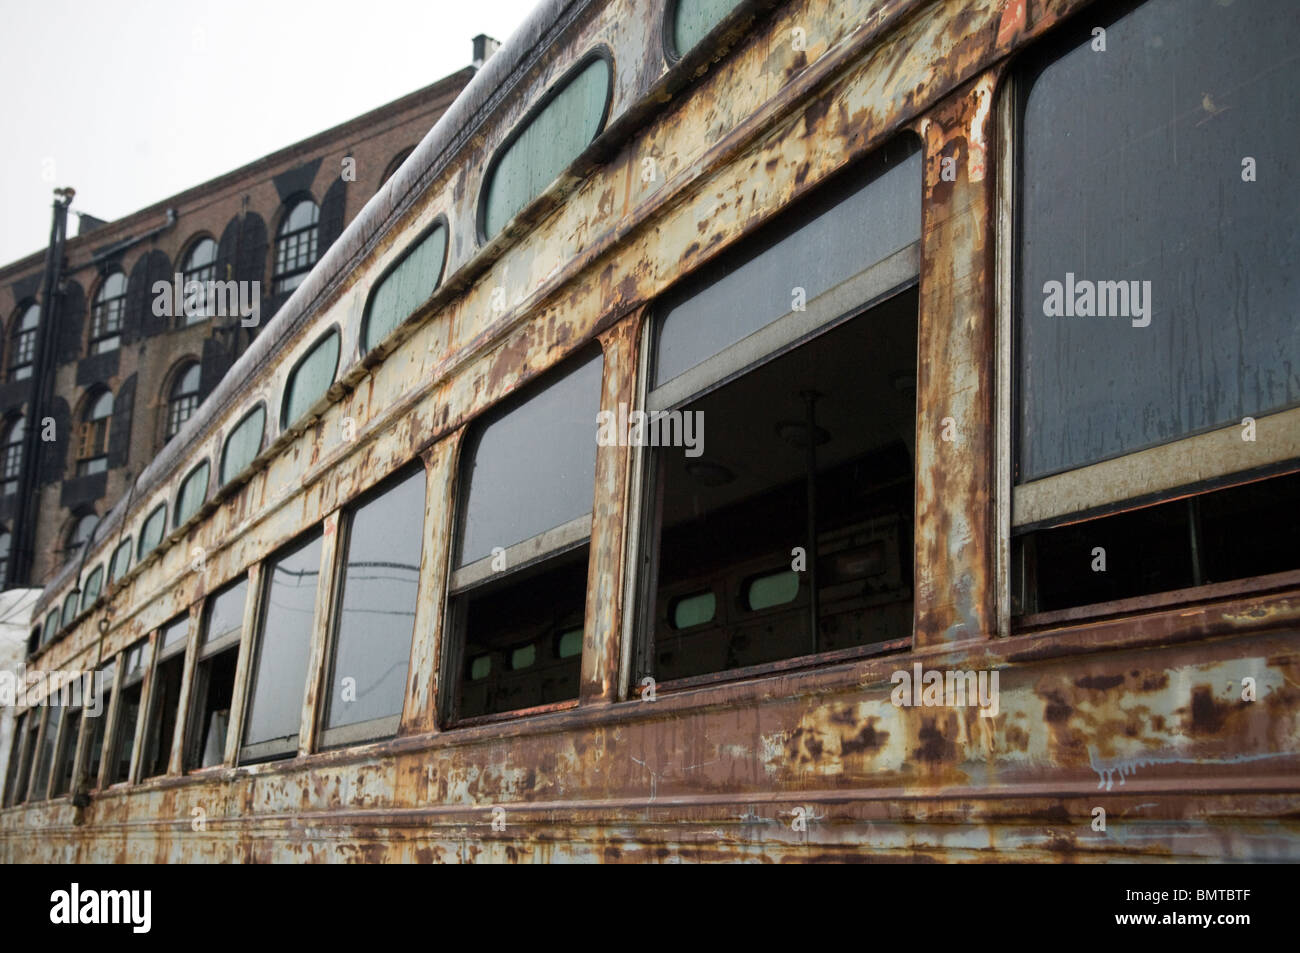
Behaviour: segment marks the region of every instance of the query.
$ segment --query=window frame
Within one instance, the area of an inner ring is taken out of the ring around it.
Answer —
[[[675,32],[675,20],[681,0],[667,0],[663,7],[660,28],[661,47],[666,65],[670,68],[674,67],[691,53],[704,49],[712,49],[723,34],[728,32],[748,16],[756,16],[762,4],[753,0],[738,0],[731,10],[726,14],[688,50],[677,50]]]
[[[82,477],[107,472],[113,421],[117,406],[117,397],[107,386],[99,386],[90,390],[84,399],[80,415],[76,440],[76,477]],[[101,417],[92,416],[105,396],[109,398],[112,405],[106,415]],[[102,460],[102,469],[97,466]]]
[[[17,493],[21,482],[25,444],[26,418],[24,414],[18,413],[7,418],[4,422],[4,442],[0,449],[0,496],[9,496]],[[18,440],[14,439],[15,432],[19,427]]]
[[[120,349],[130,279],[120,266],[113,266],[103,274],[95,295],[92,299],[87,346],[87,354],[92,356],[109,353]],[[111,298],[102,298],[110,282],[115,275],[122,275],[122,293]],[[111,341],[111,346],[106,345]]]
[[[299,423],[310,418],[312,408],[328,395],[329,390],[337,383],[339,369],[342,362],[342,334],[338,324],[331,324],[328,328],[316,336],[295,361],[285,378],[284,386],[281,390],[280,413],[281,432],[290,430]],[[303,366],[332,335],[338,344],[329,383],[317,398],[293,420],[288,419],[292,402],[293,390],[298,375]]]
[[[177,435],[199,406],[201,389],[201,362],[194,358],[185,358],[172,371],[165,401],[164,444]],[[200,372],[194,390],[177,393],[177,389],[192,370]],[[179,415],[178,408],[182,403],[188,404],[188,409],[184,411],[184,416],[176,420]]]
[[[9,351],[6,363],[6,380],[12,382],[31,379],[34,373],[37,340],[40,326],[40,305],[33,299],[26,299],[25,303],[20,303],[13,319],[8,339]],[[33,326],[29,328],[25,327],[26,317],[34,311],[36,315]]]
[[[201,461],[190,468],[178,485],[176,498],[172,507],[172,529],[176,530],[199,514],[208,500],[212,479],[212,470],[210,460],[204,457]],[[185,513],[182,504],[191,481],[203,471],[202,494],[198,502],[189,513]]]
[[[276,295],[291,293],[306,279],[298,277],[307,275],[320,259],[319,236],[320,205],[309,192],[303,191],[291,197],[281,205],[282,213],[271,241],[271,274],[272,292]],[[282,271],[278,270],[281,258],[280,249],[282,243],[311,231],[310,243],[310,262],[305,266],[298,266]],[[313,221],[308,225],[288,231],[283,231],[297,207],[304,203],[310,203],[314,210]],[[292,278],[300,278],[292,287],[285,288],[283,283]]]
[[[450,227],[446,213],[439,213],[428,226],[409,242],[399,255],[388,265],[374,282],[367,294],[359,330],[358,343],[360,354],[365,355],[379,350],[386,339],[407,324],[428,298],[395,324],[384,337],[367,346],[373,304],[378,292],[388,279],[393,276],[414,252],[440,228],[444,231],[444,246],[431,296],[441,288],[450,254],[451,244]]]
[[[514,144],[565,89],[589,66],[598,59],[605,60],[609,73],[605,99],[595,133],[583,149],[563,166],[561,174],[571,169],[588,155],[606,130],[612,107],[614,91],[618,78],[613,51],[603,42],[599,42],[583,54],[544,90],[494,149],[481,177],[475,207],[475,233],[478,246],[483,246],[504,234],[512,223],[534,206],[555,182],[554,177],[543,190],[530,198],[506,221],[496,235],[488,236],[486,229],[488,196],[500,163]]]
[[[198,613],[190,637],[195,646],[191,659],[187,657],[188,683],[182,684],[183,725],[178,717],[178,730],[182,731],[180,771],[183,775],[222,768],[226,763],[225,752],[229,750],[232,732],[242,734],[242,715],[239,709],[240,688],[238,666],[243,650],[245,628],[251,612],[256,623],[259,594],[251,574],[246,571],[224,583],[205,597]],[[227,736],[222,761],[210,766],[199,765],[204,738],[198,734],[210,684],[210,675],[202,668],[216,657],[234,651],[237,665],[232,691],[230,718],[227,724]],[[224,631],[215,639],[207,639],[216,600],[243,584],[245,590],[237,627]],[[199,705],[201,692],[204,705]]]
[[[192,237],[181,258],[182,306],[176,318],[176,328],[192,327],[209,320],[216,315],[207,296],[208,282],[217,280],[217,268],[220,255],[220,244],[212,235],[202,232]],[[198,314],[191,316],[185,312],[183,290],[190,281],[200,281],[204,287],[202,308]],[[210,262],[192,268],[190,259],[205,242],[211,242],[213,246],[213,254]]]
[[[139,565],[162,544],[168,535],[167,522],[168,502],[163,500],[151,509],[142,521],[138,539],[135,563]],[[144,549],[147,528],[155,517],[161,514],[161,529],[158,539],[148,549]]]
[[[266,447],[268,412],[266,402],[259,400],[243,414],[224,436],[217,474],[218,485],[222,487],[234,482],[260,455]],[[260,410],[262,414],[262,423],[259,435],[258,448],[248,462],[239,470],[228,475],[225,472],[231,441],[240,428],[252,418]]]

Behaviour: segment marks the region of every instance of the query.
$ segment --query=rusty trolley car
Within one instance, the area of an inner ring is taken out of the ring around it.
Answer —
[[[1300,858],[1300,525],[1300,345],[1295,278],[1299,19],[1288,3],[854,0],[785,2],[548,0],[483,69],[107,519],[96,543],[43,591],[28,668],[104,675],[103,713],[27,698],[5,787],[0,854],[10,861],[283,861]]]

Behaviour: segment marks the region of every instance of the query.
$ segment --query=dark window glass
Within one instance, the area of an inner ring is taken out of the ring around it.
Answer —
[[[32,759],[35,753],[40,723],[44,713],[43,708],[35,708],[28,711],[25,716],[25,735],[15,734],[14,749],[10,756],[17,759],[17,774],[12,786],[12,798],[7,798],[7,804],[19,804],[25,802],[32,771]]]
[[[654,623],[654,652],[647,673],[663,681],[908,637],[912,629],[911,555],[912,551],[914,392],[897,384],[915,379],[918,296],[912,288],[684,406],[681,413],[701,415],[707,437],[698,456],[688,456],[688,446],[658,449],[657,482],[662,491]],[[795,566],[795,548],[804,550],[803,566]]]
[[[321,556],[321,536],[317,533],[267,564],[266,593],[244,734],[245,760],[296,754],[306,682]]]
[[[95,680],[95,691],[101,693],[99,703],[87,708],[86,717],[90,719],[89,729],[90,735],[86,757],[86,775],[91,789],[98,786],[101,763],[116,671],[116,663],[110,662],[100,668]]]
[[[302,283],[317,259],[318,231],[317,226],[319,214],[318,207],[309,199],[302,199],[296,203],[282,221],[277,231],[273,277],[275,294],[280,294],[290,291]]]
[[[458,675],[458,718],[466,718],[508,712],[578,698],[581,661],[581,642],[586,590],[588,547],[582,546],[540,566],[472,590],[464,599],[466,621],[464,662]],[[575,630],[578,653],[571,652]]]
[[[200,376],[200,365],[193,361],[177,374],[174,378],[168,400],[167,421],[165,437],[169,440],[178,433],[182,426],[192,415],[199,402]]]
[[[136,738],[145,670],[147,642],[142,640],[126,650],[125,656],[121,696],[116,715],[112,752],[109,761],[109,785],[129,780],[131,763]]]
[[[348,733],[347,741],[356,741],[395,733],[396,724],[379,723],[397,718],[402,712],[414,624],[424,523],[425,475],[421,467],[355,510],[350,519],[338,604],[338,625],[327,706],[326,728],[371,724],[369,731]]]
[[[848,279],[919,240],[921,205],[921,160],[917,141],[908,138],[889,145],[848,177],[804,200],[673,295],[662,310],[655,359],[654,386],[659,386],[779,319],[806,323],[807,315],[795,310],[796,288],[802,289],[804,306]]]
[[[20,380],[29,379],[32,375],[40,310],[38,305],[30,304],[22,313],[22,317],[14,322],[10,347],[9,380]]]
[[[1023,112],[1018,357],[1018,480],[1027,481],[1300,404],[1300,364],[1297,360],[1295,265],[1300,256],[1297,130],[1300,110],[1294,73],[1295,50],[1300,46],[1300,19],[1291,0],[1228,4],[1211,0],[1150,0],[1106,27],[1106,52],[1093,51],[1091,29],[1081,32],[1075,46],[1034,77]]]
[[[244,417],[233,429],[225,441],[220,467],[220,481],[223,486],[246,469],[261,450],[265,424],[266,413],[265,406],[259,404],[256,408]]]
[[[558,88],[548,91],[542,107],[524,122],[490,166],[481,200],[480,229],[484,239],[491,239],[513,218],[549,186],[582,152],[602,129],[611,91],[611,66],[603,57],[593,57],[559,82]]]
[[[184,757],[185,771],[222,764],[224,760],[238,653],[248,587],[246,578],[212,596],[205,607],[198,654]]]
[[[79,601],[77,592],[70,592],[66,597],[64,601],[62,615],[62,625],[66,627],[74,621],[78,613]]]
[[[457,565],[462,567],[491,554],[494,547],[507,548],[589,513],[593,504],[597,427],[603,359],[598,352],[480,429],[465,456],[471,462],[463,477],[468,482]]]
[[[25,744],[29,713],[25,712],[17,718],[14,731],[12,744],[10,749],[6,773],[3,804],[5,808],[13,806],[20,799],[18,792],[20,766],[25,749]]]
[[[81,611],[85,611],[91,607],[99,596],[102,588],[103,576],[103,568],[102,564],[94,568],[83,583],[81,601]]]
[[[48,612],[42,632],[42,645],[51,641],[61,628],[61,617],[59,609],[57,607]]]
[[[18,417],[11,422],[6,431],[4,444],[0,461],[0,494],[7,495],[17,493],[22,468],[23,442],[25,438],[25,417]]]
[[[333,382],[337,368],[340,344],[338,332],[331,329],[317,341],[291,372],[286,383],[282,425],[287,427],[293,424],[323,397]]]
[[[8,584],[9,565],[12,543],[12,539],[9,533],[0,531],[0,586],[4,586]]]
[[[127,280],[122,272],[114,272],[105,279],[98,292],[92,309],[90,343],[90,354],[100,354],[115,350],[120,346],[120,335],[127,291]]]
[[[79,709],[70,709],[64,720],[58,743],[50,797],[59,797],[71,792],[77,744],[83,712]]]
[[[447,244],[447,230],[441,223],[415,241],[401,260],[380,281],[371,294],[367,308],[363,344],[365,350],[371,350],[427,300],[439,284],[443,269]]]
[[[158,661],[154,667],[149,716],[147,720],[141,776],[146,778],[166,774],[168,766],[178,711],[189,622],[188,616],[182,616],[168,624],[162,632]]]
[[[93,513],[83,515],[76,520],[70,529],[65,551],[66,557],[71,558],[79,554],[83,546],[91,540],[99,522],[99,516]]]
[[[45,732],[40,741],[39,749],[31,784],[30,801],[41,801],[46,798],[48,789],[50,772],[54,757],[60,726],[64,712],[63,707],[57,704],[50,704],[47,709]]]

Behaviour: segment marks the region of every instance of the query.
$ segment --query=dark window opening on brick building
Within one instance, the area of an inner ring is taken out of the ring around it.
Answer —
[[[289,292],[302,283],[317,259],[319,209],[312,200],[304,198],[297,201],[279,225],[275,245],[275,258],[273,271],[274,293],[279,294]]]
[[[77,476],[84,476],[107,471],[109,435],[115,399],[110,391],[104,390],[97,395],[87,400],[77,438]]]
[[[123,272],[117,271],[106,277],[96,296],[92,312],[89,353],[94,354],[102,354],[118,349],[120,345],[120,338],[127,291],[127,280]]]
[[[203,286],[195,308],[183,308],[177,319],[180,326],[198,324],[213,316],[215,309],[208,295],[209,282],[217,280],[216,261],[218,250],[217,244],[213,239],[205,237],[193,245],[186,258],[183,268],[183,278],[184,286],[188,286],[190,282],[198,282]]]
[[[169,440],[177,434],[181,427],[192,415],[199,402],[200,366],[197,362],[189,362],[174,378],[168,398],[165,438]]]
[[[28,379],[32,376],[35,353],[35,349],[40,310],[38,305],[33,303],[27,306],[19,319],[15,320],[11,334],[9,365],[9,379],[14,381]]]
[[[9,495],[17,492],[21,471],[25,430],[25,418],[20,416],[10,422],[6,430],[3,448],[0,452],[0,495]]]

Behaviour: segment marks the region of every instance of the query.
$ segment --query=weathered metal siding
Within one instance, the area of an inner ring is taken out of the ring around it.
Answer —
[[[500,127],[479,135],[287,350],[279,370],[251,384],[276,408],[283,372],[326,325],[339,322],[350,354],[373,278],[440,212],[454,224],[448,283],[385,351],[349,369],[316,420],[270,447],[265,464],[118,591],[104,657],[150,632],[422,453],[429,475],[417,629],[401,737],[361,748],[303,755],[294,761],[235,768],[237,711],[225,766],[96,794],[80,813],[65,800],[5,811],[0,830],[4,859],[129,860],[624,860],[1298,858],[1300,591],[1291,590],[999,638],[995,520],[995,278],[997,81],[1007,53],[1081,4],[844,2],[830,8],[815,0],[778,8],[671,102],[657,102],[679,83],[651,59],[660,6],[612,3],[573,25],[536,71],[538,90],[598,39],[616,50],[614,130],[592,175],[563,184],[482,251],[466,245],[464,228],[488,154],[528,103],[510,106]],[[630,464],[626,448],[600,448],[580,703],[571,709],[439,732],[437,694],[457,453],[464,426],[483,410],[595,338],[604,349],[606,405],[633,394],[644,304],[830,175],[905,129],[921,136],[924,152],[914,646],[897,654],[670,693],[648,702],[619,685]],[[890,702],[891,674],[915,665],[999,672],[1002,704],[995,718],[971,708],[900,708]],[[89,618],[41,659],[47,668],[91,667],[98,651]],[[251,625],[246,625],[236,685],[248,680]],[[1256,679],[1258,701],[1239,701],[1242,677]],[[956,444],[939,440],[943,417],[955,420]],[[318,619],[315,659],[319,673],[327,619]],[[1093,808],[1107,810],[1107,832],[1092,830]],[[943,158],[956,159],[956,181],[941,177]],[[191,569],[193,547],[206,554],[202,570]],[[793,29],[804,30],[806,50],[793,49]]]

